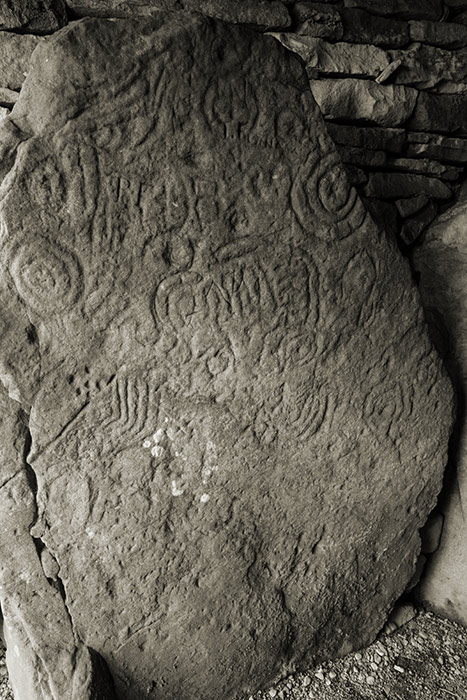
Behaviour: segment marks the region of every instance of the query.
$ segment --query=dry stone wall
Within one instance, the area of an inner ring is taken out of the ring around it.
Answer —
[[[414,243],[440,211],[455,200],[467,161],[467,29],[465,22],[467,3],[419,2],[370,2],[348,0],[324,3],[297,2],[290,9],[293,22],[290,31],[275,34],[286,46],[298,53],[306,63],[313,94],[319,105],[351,179],[378,222],[407,246]]]

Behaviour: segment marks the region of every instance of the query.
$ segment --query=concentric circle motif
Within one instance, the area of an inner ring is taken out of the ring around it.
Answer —
[[[10,266],[10,271],[18,292],[28,306],[39,315],[46,318],[71,308],[82,292],[83,282],[81,267],[76,257],[69,251],[46,240],[39,241],[35,240],[31,245],[22,244],[16,251]]]
[[[327,238],[331,226],[334,237],[338,239],[345,238],[363,224],[367,213],[354,187],[349,185],[348,179],[337,152],[333,152],[319,161],[315,157],[311,158],[300,171],[292,187],[291,198],[293,208],[300,224],[306,228],[312,226],[317,236]]]

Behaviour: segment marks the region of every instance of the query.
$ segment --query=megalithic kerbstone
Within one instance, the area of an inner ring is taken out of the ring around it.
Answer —
[[[50,575],[57,569],[75,637],[106,661],[121,699],[226,700],[239,691],[260,687],[285,671],[362,646],[373,639],[411,576],[420,547],[418,531],[433,506],[441,483],[452,419],[451,387],[426,331],[417,291],[396,245],[379,232],[349,182],[311,94],[301,62],[272,38],[181,11],[145,20],[84,20],[72,24],[38,46],[17,104],[2,128],[5,135],[5,164],[12,164],[0,190],[2,291],[0,352],[2,379],[11,396],[27,413],[31,445],[23,448],[37,508],[31,533],[45,551],[43,565]],[[44,665],[56,668],[57,660],[45,654]]]

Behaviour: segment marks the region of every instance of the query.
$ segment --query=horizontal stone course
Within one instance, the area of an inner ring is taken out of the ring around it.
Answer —
[[[407,19],[423,19],[438,20],[443,17],[444,6],[442,0],[345,0],[345,7],[355,7],[364,9],[375,14],[402,18]]]
[[[406,152],[408,156],[413,157],[419,156],[424,157],[433,158],[440,161],[461,164],[467,164],[467,138],[458,138],[430,133],[409,132],[407,135],[407,147]]]
[[[328,122],[327,128],[334,141],[339,144],[361,148],[376,150],[380,149],[394,153],[402,153],[406,142],[406,133],[404,129],[372,127],[366,126],[362,128],[357,126],[337,124]]]
[[[397,85],[380,85],[372,81],[347,78],[338,80],[327,79],[315,80],[310,81],[312,92],[325,118],[333,120],[344,120],[356,122],[366,122],[383,126],[399,126],[405,123],[411,116],[417,100],[417,91],[413,88]]]
[[[446,200],[451,198],[453,191],[447,184],[436,178],[417,174],[381,172],[369,173],[368,183],[364,187],[364,194],[368,197],[372,197],[395,200],[420,194],[426,194],[427,196],[436,200]]]
[[[456,132],[467,133],[467,94],[463,95],[437,95],[424,92],[420,92],[416,104],[414,112],[407,126],[410,131],[435,131],[452,134]]]
[[[448,48],[456,48],[465,46],[467,43],[467,28],[458,23],[450,22],[441,23],[424,20],[414,20],[408,22],[410,40]]]

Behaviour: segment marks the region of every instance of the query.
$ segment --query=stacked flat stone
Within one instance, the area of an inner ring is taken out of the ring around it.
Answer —
[[[334,2],[296,2],[290,9],[293,20],[291,31],[274,34],[283,44],[300,55],[306,64],[313,94],[319,105],[350,176],[374,216],[392,233],[397,233],[406,245],[412,244],[438,214],[457,194],[467,159],[467,2],[463,0],[387,0],[375,3],[371,0],[346,0]]]

